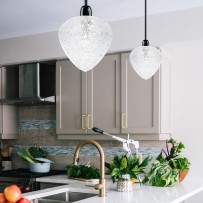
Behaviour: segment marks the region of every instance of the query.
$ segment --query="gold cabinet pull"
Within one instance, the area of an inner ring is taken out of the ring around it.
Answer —
[[[91,115],[87,115],[87,129],[91,129],[90,122]]]
[[[126,116],[124,115],[126,114],[122,113],[121,123],[121,127],[122,129],[126,128],[125,123],[127,122],[124,121]]]
[[[85,115],[82,115],[82,129],[85,130]]]

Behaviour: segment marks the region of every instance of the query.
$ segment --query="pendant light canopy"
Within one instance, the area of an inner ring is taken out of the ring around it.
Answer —
[[[63,23],[59,30],[58,34],[60,43],[64,51],[67,56],[77,68],[85,72],[89,71],[97,65],[101,60],[104,56],[108,50],[112,41],[113,35],[112,30],[109,24],[103,21],[102,19],[92,16],[92,9],[88,4],[87,0],[85,0],[85,5],[81,8],[80,12],[80,16],[72,18]]]
[[[147,39],[147,0],[145,0],[145,38],[142,43],[142,46],[133,49],[130,55],[130,61],[133,68],[137,73],[140,77],[146,80],[152,77],[156,72],[160,66],[162,58],[161,53],[157,48],[150,46],[149,47],[149,42]]]

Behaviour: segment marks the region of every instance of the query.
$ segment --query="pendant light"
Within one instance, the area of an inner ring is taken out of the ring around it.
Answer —
[[[93,68],[99,63],[106,53],[110,46],[113,37],[112,30],[109,24],[103,21],[102,19],[92,16],[92,9],[88,4],[88,0],[85,0],[85,5],[81,7],[80,16],[75,17],[68,20],[64,23],[61,26],[58,33],[60,43],[64,51],[67,56],[77,68],[85,72],[89,71]]]
[[[133,68],[137,73],[140,77],[146,80],[153,76],[156,72],[160,66],[162,57],[161,54],[161,53],[157,48],[150,46],[149,47],[149,42],[147,39],[147,0],[145,0],[145,38],[142,42],[142,46],[133,49],[130,55],[130,62]]]

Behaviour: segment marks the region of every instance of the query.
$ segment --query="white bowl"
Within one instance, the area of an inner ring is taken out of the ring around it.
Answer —
[[[31,172],[46,173],[50,171],[50,165],[52,164],[48,163],[30,163],[29,165],[29,169]]]

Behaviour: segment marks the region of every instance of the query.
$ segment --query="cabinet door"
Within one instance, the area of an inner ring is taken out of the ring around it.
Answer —
[[[122,65],[121,78],[121,133],[145,134],[150,133],[159,133],[159,70],[151,79],[145,80],[139,77],[132,67],[129,60],[129,54],[127,53],[120,56],[122,57],[121,61]]]
[[[86,74],[85,74],[74,66],[69,60],[64,60],[66,61],[61,61],[57,62],[56,71],[56,111],[57,123],[56,130],[58,134],[81,134],[86,133],[85,123],[86,107]]]
[[[120,54],[111,55],[105,56],[102,60],[92,71],[88,72],[87,85],[88,83],[88,93],[87,97],[88,101],[88,115],[89,117],[87,122],[89,123],[87,127],[91,129],[94,125],[95,126],[102,129],[107,132],[112,133],[120,133]],[[87,133],[93,133],[90,129]]]
[[[0,105],[0,139],[17,139],[18,137],[18,108],[17,106],[9,105]],[[6,92],[5,91],[5,87],[9,87],[7,86],[11,84],[9,84],[5,84],[5,81],[12,83],[9,81],[7,81],[4,74],[1,73],[6,70],[3,68],[4,67],[0,68],[0,98],[4,97]],[[13,89],[15,89],[14,87]],[[7,96],[9,96],[8,94]]]

